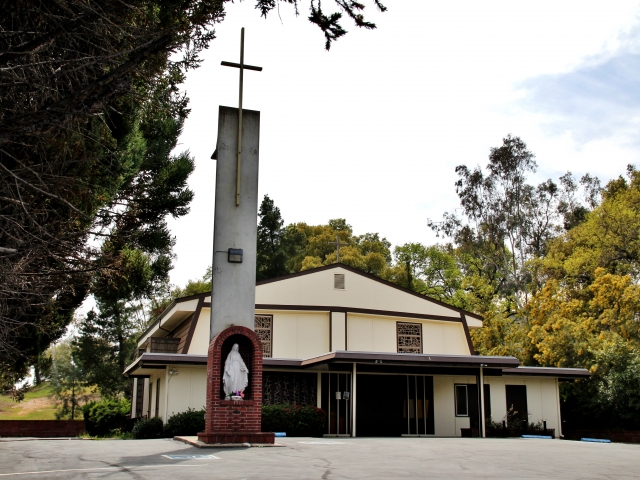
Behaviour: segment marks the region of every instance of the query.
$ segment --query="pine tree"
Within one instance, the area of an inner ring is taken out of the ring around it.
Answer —
[[[284,275],[289,273],[286,267],[287,255],[283,245],[284,225],[280,210],[269,196],[265,195],[261,204],[258,215],[260,219],[258,226],[257,239],[257,251],[256,276],[257,280],[264,280]]]

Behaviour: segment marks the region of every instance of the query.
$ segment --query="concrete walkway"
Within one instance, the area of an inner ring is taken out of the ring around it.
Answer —
[[[393,478],[474,479],[640,479],[640,446],[627,444],[598,444],[555,440],[430,438],[341,438],[337,439],[309,438],[278,438],[285,448],[250,448],[200,449],[174,440],[137,440],[71,441],[67,440],[29,441],[3,441],[0,445],[0,479],[78,479],[95,478],[152,480],[209,479],[389,479]]]

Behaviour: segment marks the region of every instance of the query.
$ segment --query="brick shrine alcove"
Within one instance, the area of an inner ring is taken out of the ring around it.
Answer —
[[[262,389],[262,343],[255,332],[246,327],[233,326],[219,333],[210,343],[208,352],[205,432],[198,433],[198,439],[207,444],[230,443],[274,443],[274,433],[261,431]],[[239,345],[239,351],[249,371],[244,400],[225,400],[222,381],[225,361],[235,342]]]
[[[254,368],[254,363],[255,350],[253,342],[247,337],[241,334],[232,334],[223,341],[221,348],[220,365],[221,363],[221,378],[223,378],[225,362],[227,357],[231,351],[234,344],[239,344],[239,352],[249,371],[248,378],[249,382],[244,391],[244,400],[252,400],[252,379]],[[225,398],[223,381],[221,379],[219,387],[219,394],[221,399]],[[261,360],[262,355],[260,353],[260,367],[262,363]]]

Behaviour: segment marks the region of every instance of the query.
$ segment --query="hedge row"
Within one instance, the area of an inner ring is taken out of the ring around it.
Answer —
[[[86,431],[93,436],[105,436],[127,432],[131,432],[135,439],[170,438],[177,436],[194,436],[205,430],[205,411],[189,409],[185,412],[180,413],[170,416],[165,426],[161,418],[141,419],[135,421],[129,418],[131,405],[127,399],[106,399],[101,401],[88,404],[83,408]],[[282,404],[262,406],[262,430],[268,432],[284,432],[289,436],[322,436],[326,423],[326,414],[323,410],[309,406],[295,406]]]
[[[321,436],[325,430],[326,420],[326,413],[322,410],[318,408],[310,406],[296,406],[280,404],[278,405],[270,405],[262,407],[262,430],[268,432],[284,432],[288,436]]]

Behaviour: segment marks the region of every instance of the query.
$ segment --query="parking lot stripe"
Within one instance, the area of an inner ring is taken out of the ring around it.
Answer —
[[[97,467],[91,468],[63,469],[59,470],[38,471],[6,473],[0,473],[0,477],[45,474],[71,472],[84,472],[110,470],[121,470],[125,471],[130,470],[134,470],[158,468],[192,467],[200,467],[208,465],[207,463],[202,463],[197,465],[191,464],[167,465],[128,466]]]

